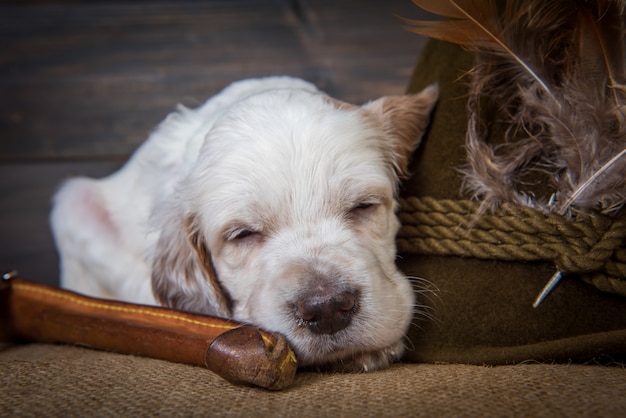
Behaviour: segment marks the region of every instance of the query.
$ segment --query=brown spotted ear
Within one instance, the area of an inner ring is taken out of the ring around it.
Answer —
[[[175,212],[170,219],[164,219],[160,236],[153,255],[152,270],[152,285],[154,296],[159,303],[170,308],[219,316],[228,318],[232,315],[232,302],[228,293],[222,286],[215,271],[210,253],[202,236],[198,229],[193,216],[184,217]]]
[[[388,133],[392,141],[391,145],[397,174],[401,178],[408,177],[408,165],[412,154],[418,146],[430,120],[430,114],[436,104],[439,94],[438,86],[434,83],[415,95],[392,96],[383,97],[362,106],[379,118],[382,122],[384,131]]]

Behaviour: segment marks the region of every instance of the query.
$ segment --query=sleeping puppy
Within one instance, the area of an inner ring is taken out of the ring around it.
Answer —
[[[230,318],[286,335],[302,365],[349,371],[380,369],[399,358],[403,351],[403,337],[412,319],[414,298],[410,282],[395,266],[395,235],[400,225],[395,215],[398,179],[407,175],[407,162],[420,140],[439,92],[432,86],[413,96],[384,97],[359,107],[333,99],[306,82],[285,76],[236,82],[195,110],[181,107],[166,118],[120,170],[101,180],[78,178],[67,181],[55,196],[51,222],[61,261],[62,286],[88,295],[146,304],[160,304],[171,308]]]

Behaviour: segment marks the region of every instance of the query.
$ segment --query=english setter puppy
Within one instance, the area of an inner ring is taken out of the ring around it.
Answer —
[[[399,178],[407,175],[408,160],[420,141],[439,93],[435,86],[414,95],[381,98],[359,107],[329,97],[305,81],[286,77],[272,77],[236,82],[196,109],[180,108],[166,118],[120,170],[103,179],[76,178],[68,180],[55,196],[51,222],[60,257],[62,286],[89,295],[138,303],[154,304],[243,321],[287,336],[301,364],[339,370],[371,370],[386,367],[404,352],[403,338],[412,319],[414,299],[411,283],[395,266],[395,236],[399,226],[395,213]]]

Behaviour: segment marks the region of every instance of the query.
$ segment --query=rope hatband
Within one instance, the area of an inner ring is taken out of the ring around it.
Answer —
[[[469,257],[492,260],[536,262],[541,261],[554,263],[558,271],[579,274],[601,289],[618,293],[626,296],[626,211],[622,211],[618,217],[613,218],[597,215],[574,219],[554,214],[547,214],[531,208],[508,205],[491,212],[476,216],[480,203],[467,200],[459,200],[409,197],[401,200],[399,216],[402,226],[397,237],[398,252],[428,255]]]

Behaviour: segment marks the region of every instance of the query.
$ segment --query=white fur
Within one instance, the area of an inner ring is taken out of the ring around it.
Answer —
[[[404,173],[409,155],[418,142],[438,93],[432,87],[412,98],[384,98],[359,108],[330,99],[307,82],[285,76],[236,82],[195,110],[183,108],[168,116],[121,170],[101,180],[78,178],[67,181],[56,196],[51,221],[61,260],[62,286],[90,295],[147,304],[161,303],[174,308],[233,318],[286,335],[303,365],[333,364],[335,369],[364,370],[384,367],[403,353],[402,339],[411,320],[414,300],[410,282],[395,268],[395,235],[399,227],[395,214],[398,174]],[[355,296],[348,326],[336,332],[312,332],[298,310],[300,301],[312,295],[332,296],[343,292]],[[414,112],[400,107],[415,106]]]

